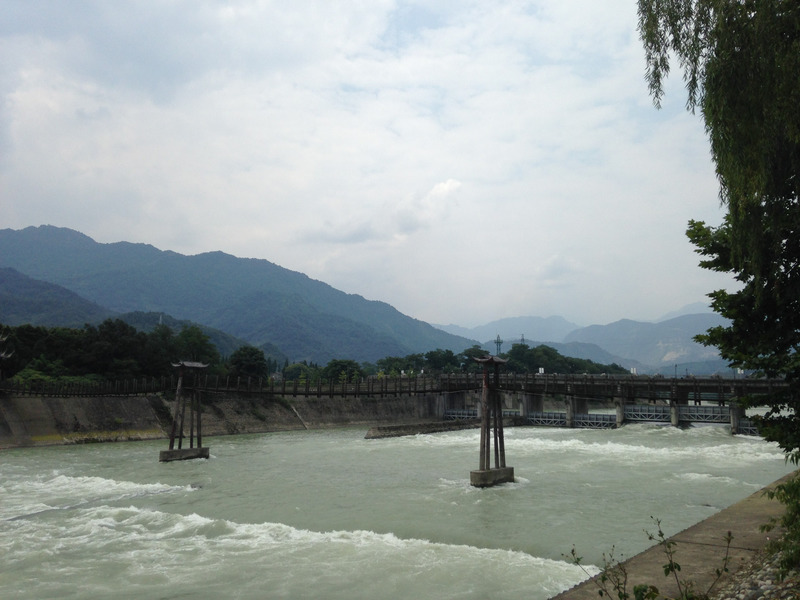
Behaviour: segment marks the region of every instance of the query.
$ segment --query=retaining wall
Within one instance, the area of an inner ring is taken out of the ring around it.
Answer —
[[[0,448],[168,438],[175,403],[159,394],[121,397],[49,397],[0,394]],[[358,425],[389,425],[433,421],[441,418],[445,402],[442,396],[435,394],[421,394],[386,397],[287,398],[255,394],[217,393],[204,395],[202,399],[202,429],[204,437],[222,435]]]

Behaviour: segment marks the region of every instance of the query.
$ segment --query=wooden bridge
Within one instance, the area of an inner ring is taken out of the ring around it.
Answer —
[[[722,406],[737,398],[767,394],[786,386],[783,380],[707,377],[668,378],[658,376],[630,375],[593,375],[515,374],[500,374],[498,389],[506,394],[520,394],[548,397],[574,397],[595,400],[620,399],[628,403],[674,402],[680,404],[714,402]],[[373,397],[477,391],[482,388],[482,375],[478,373],[417,377],[370,377],[354,382],[324,381],[279,381],[269,378],[229,378],[205,375],[187,376],[183,384],[186,388],[212,392],[254,393],[293,397],[369,396]],[[87,383],[72,383],[33,381],[21,383],[11,380],[0,380],[0,392],[19,395],[56,396],[120,396],[175,392],[177,379],[173,376]]]
[[[786,386],[785,381],[742,378],[697,377],[673,378],[626,375],[500,374],[496,389],[502,396],[503,416],[516,417],[523,423],[542,426],[591,427],[615,427],[627,422],[680,423],[730,423],[733,433],[754,433],[755,429],[738,410],[731,411],[730,406],[738,398],[768,394]],[[434,413],[442,419],[475,418],[478,413],[469,411],[476,405],[483,382],[479,372],[425,377],[371,377],[354,382],[328,381],[279,381],[263,378],[227,378],[203,374],[187,374],[183,383],[188,392],[200,391],[205,398],[219,394],[260,395],[289,398],[362,397],[375,399],[404,396],[438,396]],[[175,392],[177,379],[168,377],[86,383],[30,382],[0,381],[0,393],[22,396],[101,397],[126,396]],[[565,412],[543,411],[545,398],[562,400]],[[613,414],[589,411],[588,406],[594,400],[616,408]]]

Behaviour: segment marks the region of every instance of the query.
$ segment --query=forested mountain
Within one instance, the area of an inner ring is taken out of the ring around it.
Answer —
[[[196,326],[206,335],[222,357],[229,357],[236,350],[249,343],[244,340],[231,335],[219,329],[199,324],[186,320],[180,320],[162,313],[136,311],[122,314],[116,317],[142,332],[150,333],[159,325],[164,325],[177,333],[185,328]],[[270,358],[278,364],[282,365],[287,358],[285,354],[273,344],[266,343],[260,346],[266,358]]]
[[[76,231],[49,225],[18,230],[0,229],[0,266],[13,268],[33,278],[61,285],[84,298],[118,313],[138,311],[163,313],[219,329],[257,346],[267,343],[275,344],[294,361],[306,360],[323,363],[338,356],[373,362],[385,356],[399,356],[441,348],[459,352],[472,345],[474,341],[441,331],[424,322],[406,316],[384,302],[369,301],[358,295],[346,294],[328,285],[261,259],[245,259],[218,252],[187,256],[146,245],[125,242],[101,244]]]
[[[112,316],[113,312],[93,302],[89,301],[61,286],[30,278],[14,269],[0,267],[0,323],[13,326],[24,324],[51,326],[81,327],[86,323],[97,323]]]
[[[197,325],[224,358],[248,342],[217,329],[197,324],[187,320],[180,320],[163,313],[147,313],[139,311],[119,314],[86,300],[64,287],[30,278],[11,268],[0,268],[0,324],[12,326],[27,324],[36,326],[82,328],[86,325],[97,325],[109,318],[119,319],[145,333],[152,331],[159,324],[165,325],[177,333],[185,328]],[[287,356],[273,345],[267,343],[262,346],[265,355],[282,365]]]

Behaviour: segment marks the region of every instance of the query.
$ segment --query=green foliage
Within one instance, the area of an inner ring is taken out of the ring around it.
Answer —
[[[232,371],[232,375],[240,377],[266,377],[268,373],[268,365],[263,350],[250,346],[242,346],[231,355],[229,360]]]
[[[316,381],[320,378],[319,370],[313,367],[303,363],[295,363],[285,367],[283,370],[283,377],[288,381],[307,381],[311,382]]]
[[[186,328],[177,336],[166,326],[157,326],[149,334],[140,332],[120,319],[108,319],[97,326],[87,325],[81,329],[36,327],[31,325],[6,328],[4,347],[11,354],[0,363],[3,376],[25,381],[40,380],[65,382],[104,379],[128,379],[142,376],[157,377],[171,374],[174,370],[170,363],[183,359],[199,360],[210,363],[213,368],[218,368],[220,363],[218,354],[206,335],[197,328]]]
[[[328,381],[343,382],[341,383],[353,382],[364,377],[359,364],[353,360],[335,359],[330,361],[322,371],[322,378]]]
[[[566,357],[551,347],[542,345],[532,348],[525,344],[515,343],[507,354],[500,355],[508,360],[506,367],[509,372],[524,373],[538,373],[541,367],[547,373],[574,374],[578,373],[597,374],[607,373],[612,374],[626,374],[627,370],[615,364],[609,365],[600,364],[590,360]]]
[[[444,350],[440,349],[436,349],[428,352],[424,355],[426,368],[435,373],[451,373],[459,371],[460,363],[459,356],[455,354],[449,349]]]
[[[784,528],[785,534],[777,540],[772,541],[769,547],[772,551],[780,551],[780,571],[782,576],[800,564],[800,528],[798,524],[800,520],[800,476],[795,474],[786,481],[767,491],[767,496],[778,500],[786,506],[785,513],[778,519],[773,518],[761,529],[765,531],[770,531],[779,525]]]
[[[731,320],[729,326],[712,328],[697,340],[717,347],[729,364],[770,377],[785,377],[788,387],[771,396],[769,412],[759,426],[766,439],[778,442],[791,461],[800,462],[800,271],[800,95],[800,4],[794,0],[744,0],[731,3],[717,0],[639,0],[639,28],[646,52],[649,85],[656,104],[660,102],[671,55],[677,57],[687,83],[689,109],[701,108],[720,185],[720,197],[728,212],[718,228],[692,221],[686,234],[702,257],[703,268],[730,274],[740,283],[736,293],[719,290],[710,294],[714,311]],[[800,539],[800,521],[788,522],[787,553],[797,564],[800,554],[789,549]],[[799,514],[800,496],[784,487],[777,497],[786,504],[788,514]]]
[[[215,364],[219,362],[219,354],[211,342],[209,336],[204,333],[198,326],[193,326],[183,328],[176,338],[176,349],[181,360],[199,361],[208,364]]]

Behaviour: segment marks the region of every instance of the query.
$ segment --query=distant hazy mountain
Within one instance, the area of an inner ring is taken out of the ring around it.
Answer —
[[[687,305],[675,311],[670,312],[657,319],[656,322],[661,322],[673,319],[681,316],[697,314],[709,314],[713,312],[710,306],[710,301],[698,302]]]
[[[49,326],[81,327],[86,323],[98,323],[114,314],[109,310],[85,299],[64,287],[31,278],[11,268],[0,268],[0,323],[13,326],[25,324]]]
[[[652,371],[651,367],[633,359],[622,357],[611,353],[595,344],[590,343],[574,342],[569,343],[531,340],[525,338],[524,343],[532,348],[541,345],[545,345],[557,350],[562,356],[589,360],[601,364],[616,364],[627,369],[636,368],[638,372],[647,373]],[[496,354],[496,345],[493,340],[482,342],[481,347],[491,354]],[[508,352],[513,344],[520,343],[522,339],[506,339],[502,345],[501,352]]]
[[[694,336],[704,332],[710,327],[727,324],[727,321],[715,313],[685,315],[657,323],[647,323],[628,320],[622,320],[606,325],[594,325],[573,331],[565,338],[565,342],[579,342],[595,344],[615,355],[633,359],[656,369],[692,363],[716,362],[720,358],[715,348],[703,346],[693,341]]]
[[[523,316],[500,319],[478,327],[466,328],[455,325],[436,325],[441,329],[456,335],[478,340],[482,342],[495,339],[498,335],[504,340],[518,342],[524,336],[526,340],[532,339],[556,342],[562,342],[566,335],[579,327],[559,316],[551,316],[546,318],[533,316]]]
[[[42,226],[16,230],[0,230],[0,266],[11,267],[31,277],[60,285],[89,300],[116,312],[161,312],[219,329],[257,346],[267,343],[275,344],[293,360],[305,359],[324,364],[332,358],[346,357],[361,361],[373,361],[386,356],[399,356],[441,348],[461,352],[475,341],[447,333],[403,314],[384,302],[369,301],[358,295],[346,294],[324,283],[264,260],[239,258],[219,252],[188,256],[142,244],[124,242],[100,244],[83,234],[70,229]]]

